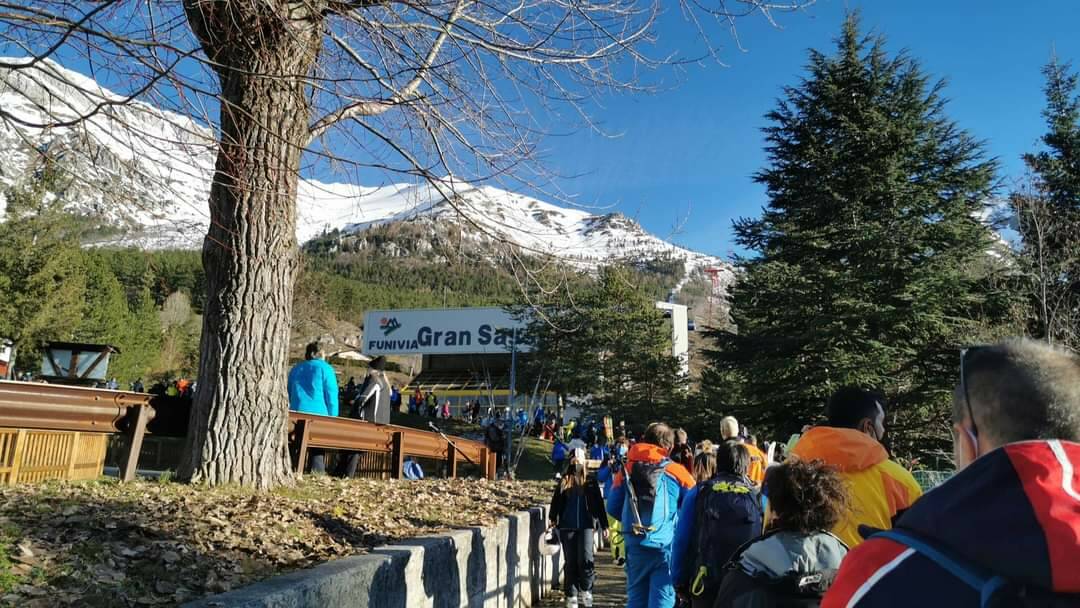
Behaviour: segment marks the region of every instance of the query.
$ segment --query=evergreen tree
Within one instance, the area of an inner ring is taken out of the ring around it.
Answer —
[[[904,54],[889,56],[883,39],[863,37],[853,14],[845,21],[834,56],[811,50],[807,76],[796,86],[787,87],[765,130],[770,164],[755,176],[767,188],[769,202],[761,218],[735,221],[736,241],[757,255],[740,260],[745,272],[733,293],[732,312],[738,334],[717,333],[718,347],[708,355],[713,367],[704,379],[704,389],[713,407],[740,415],[745,422],[785,436],[818,419],[829,394],[841,385],[853,384],[882,389],[891,403],[889,425],[893,446],[904,452],[942,445],[948,434],[947,407],[956,378],[959,348],[992,335],[1009,308],[1009,295],[994,286],[991,232],[976,219],[990,195],[996,165],[984,159],[981,145],[946,117],[941,83],[931,83],[916,61]]]
[[[636,272],[624,267],[605,267],[600,270],[597,278],[585,287],[563,289],[537,305],[541,313],[532,315],[526,333],[535,348],[526,365],[526,377],[564,396],[591,398],[584,411],[591,414],[611,414],[633,425],[642,425],[653,420],[677,417],[685,400],[685,379],[681,373],[678,359],[672,357],[670,329],[650,293],[639,284]]]
[[[1069,65],[1060,63],[1055,58],[1043,68],[1047,106],[1043,113],[1049,131],[1041,138],[1046,149],[1024,155],[1023,159],[1034,177],[1031,191],[1015,192],[1011,199],[1022,240],[1022,260],[1026,270],[1034,320],[1032,332],[1052,343],[1059,343],[1074,349],[1080,348],[1080,98],[1076,96],[1077,77]]]
[[[70,338],[78,324],[83,310],[84,277],[76,223],[64,210],[64,181],[62,173],[46,158],[32,180],[23,186],[10,189],[3,194],[6,200],[5,221],[0,222],[0,337],[12,338],[17,348],[16,366],[20,370],[37,370],[41,359],[42,347],[46,341]]]

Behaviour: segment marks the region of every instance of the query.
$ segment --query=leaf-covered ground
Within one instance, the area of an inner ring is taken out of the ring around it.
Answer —
[[[165,482],[118,483],[114,481],[25,485],[0,489],[0,606],[116,606],[169,605],[228,590],[277,574],[368,550],[382,544],[448,529],[489,523],[501,515],[548,501],[551,484],[476,480],[383,481],[308,477],[292,486],[264,494],[237,488],[208,488]]]

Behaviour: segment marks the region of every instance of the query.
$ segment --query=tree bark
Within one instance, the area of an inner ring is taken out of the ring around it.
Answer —
[[[297,182],[301,156],[308,134],[310,107],[304,75],[310,74],[321,40],[321,18],[314,3],[264,2],[238,2],[227,0],[185,0],[185,9],[192,28],[217,71],[221,87],[219,148],[209,202],[211,222],[202,253],[208,292],[201,343],[198,383],[190,419],[185,457],[178,473],[180,478],[214,485],[232,483],[267,489],[287,481],[291,475],[287,446],[287,371],[293,289],[299,259],[295,230]]]

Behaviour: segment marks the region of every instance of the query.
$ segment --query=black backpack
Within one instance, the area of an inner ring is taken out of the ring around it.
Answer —
[[[989,572],[956,556],[907,530],[894,529],[876,533],[874,537],[886,538],[914,550],[955,576],[978,592],[981,598],[980,608],[1073,608],[1080,607],[1080,594],[1069,594],[1059,593],[1014,582]]]
[[[771,531],[745,544],[736,551],[729,562],[714,606],[726,608],[818,608],[824,595],[831,586],[837,574],[837,569],[823,569],[810,573],[799,573],[791,572],[778,577],[762,575],[752,575],[743,571],[739,566],[743,553],[751,546],[772,536],[780,531]]]
[[[692,572],[691,592],[698,595],[717,589],[723,576],[723,570],[737,550],[761,534],[763,527],[763,510],[759,493],[749,481],[739,476],[729,475],[720,475],[700,484],[695,507],[694,568]]]

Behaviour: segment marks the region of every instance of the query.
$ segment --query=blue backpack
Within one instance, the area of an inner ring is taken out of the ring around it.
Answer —
[[[693,587],[702,589],[694,595],[700,595],[705,589],[717,589],[724,574],[724,568],[739,548],[762,534],[764,512],[759,493],[750,481],[741,476],[720,474],[700,484],[695,507],[695,533],[692,543],[695,559],[695,575]]]
[[[419,463],[415,460],[409,459],[404,464],[404,475],[407,480],[419,480],[424,478],[424,473]]]

